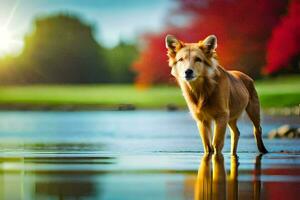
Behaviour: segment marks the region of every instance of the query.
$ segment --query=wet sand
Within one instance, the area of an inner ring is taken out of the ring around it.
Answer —
[[[201,141],[198,136],[193,122],[186,112],[176,112],[172,113],[147,111],[148,112],[76,112],[72,113],[42,112],[8,112],[0,113],[0,199],[8,200],[21,199],[146,199],[283,199],[298,199],[300,180],[300,140],[279,139],[271,140],[264,138],[267,148],[271,153],[263,155],[258,154],[251,131],[251,127],[247,120],[242,119],[239,125],[242,133],[238,149],[238,156],[234,157],[230,155],[230,138],[226,138],[223,154],[218,156],[205,156],[202,151]],[[264,116],[264,129],[270,129],[278,126],[283,121],[297,125],[300,119],[293,119]]]

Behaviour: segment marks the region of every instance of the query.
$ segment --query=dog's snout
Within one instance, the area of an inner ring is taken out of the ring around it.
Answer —
[[[187,69],[185,72],[186,77],[189,77],[193,75],[193,70],[191,69]]]

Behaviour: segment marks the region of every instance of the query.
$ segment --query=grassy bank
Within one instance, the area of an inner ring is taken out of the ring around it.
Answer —
[[[132,85],[76,85],[72,86],[64,85],[57,86],[41,85],[36,86],[16,87],[4,87],[0,88],[0,105],[5,105],[22,104],[35,105],[64,106],[68,105],[88,107],[88,106],[104,108],[113,108],[121,104],[131,104],[139,108],[162,108],[169,104],[174,104],[180,107],[185,106],[179,88],[168,86],[158,86],[145,90],[138,90]]]
[[[291,107],[298,106],[300,103],[300,76],[284,76],[286,77],[281,77],[264,80],[256,81],[256,87],[258,91],[260,98],[261,103],[264,108],[277,107],[277,108],[284,107]]]
[[[166,86],[156,86],[149,89],[141,91],[130,85],[57,85],[37,85],[33,86],[18,86],[0,87],[0,107],[4,108],[21,107],[19,108],[52,107],[63,108],[68,106],[78,108],[115,108],[121,104],[131,104],[141,109],[164,108],[168,105],[173,104],[179,107],[185,107],[185,103],[181,95],[180,89],[178,87]],[[258,81],[255,83],[258,90],[262,106],[265,108],[276,107],[292,107],[298,105],[300,102],[300,76],[291,76],[287,77],[284,77]]]

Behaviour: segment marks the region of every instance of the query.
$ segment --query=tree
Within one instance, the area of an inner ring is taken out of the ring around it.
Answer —
[[[138,54],[138,52],[136,46],[132,44],[127,44],[121,41],[118,45],[111,49],[106,49],[105,52],[105,56],[107,63],[107,67],[110,79],[109,81],[115,83],[132,83],[134,79],[135,75],[135,74],[132,69],[132,65],[133,61],[137,58]]]
[[[166,60],[166,50],[164,47],[164,38],[166,33],[170,33],[187,42],[196,42],[210,34],[215,34],[218,38],[218,47],[217,51],[219,55],[221,65],[228,69],[237,69],[247,73],[253,77],[257,77],[260,74],[261,68],[264,64],[264,60],[266,44],[273,28],[278,23],[280,16],[285,10],[286,1],[278,0],[245,0],[241,1],[235,0],[208,0],[204,1],[182,0],[178,0],[179,4],[179,9],[171,13],[170,22],[175,18],[179,16],[184,16],[183,20],[189,23],[185,26],[178,27],[175,23],[170,25],[160,34],[147,34],[142,38],[147,47],[142,48],[140,56],[135,63],[134,68],[138,74],[136,81],[141,84],[147,84],[163,82],[167,82],[170,78]]]
[[[138,58],[134,63],[133,68],[137,73],[136,82],[139,86],[143,87],[147,87],[150,83],[164,83],[170,81],[170,69],[167,65],[166,49],[163,38],[165,34],[151,34],[147,35],[144,35],[143,40],[145,42]]]
[[[23,73],[27,78],[28,82],[49,83],[86,83],[107,82],[108,80],[106,65],[105,60],[99,51],[103,50],[96,41],[93,35],[93,28],[89,25],[83,22],[74,16],[68,15],[56,15],[37,19],[35,23],[35,30],[25,38],[25,46],[22,54],[19,59],[22,60],[22,69]]]
[[[292,0],[289,6],[288,14],[284,17],[282,19],[279,25],[275,27],[272,33],[272,36],[269,42],[267,52],[267,65],[265,69],[267,73],[274,73],[284,69],[287,69],[290,63],[296,60],[296,64],[294,66],[299,72],[300,52],[300,47],[299,43],[300,39],[300,0]]]
[[[21,75],[19,66],[17,62],[18,59],[16,57],[12,56],[5,56],[0,59],[0,81],[1,85],[8,84],[24,83],[26,81],[24,77],[22,76]]]

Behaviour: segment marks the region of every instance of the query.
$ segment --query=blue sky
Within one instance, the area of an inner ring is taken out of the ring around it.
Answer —
[[[7,28],[11,34],[13,34],[14,39],[21,41],[25,34],[31,31],[33,20],[38,16],[48,15],[54,13],[65,12],[77,14],[90,23],[97,27],[95,36],[103,45],[110,47],[116,45],[120,39],[125,40],[133,40],[141,33],[148,31],[156,32],[162,29],[164,24],[163,22],[169,11],[176,7],[176,1],[168,0],[151,0],[147,1],[141,0],[0,0],[0,28],[4,26],[9,21]]]

